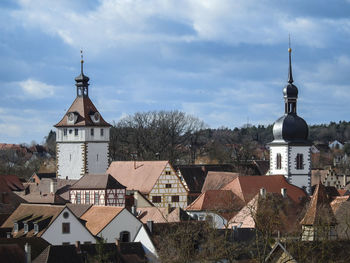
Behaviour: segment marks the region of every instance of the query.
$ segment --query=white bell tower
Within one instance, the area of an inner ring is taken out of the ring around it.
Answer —
[[[274,140],[269,144],[270,148],[270,168],[268,174],[271,175],[283,175],[287,178],[289,182],[301,188],[303,188],[310,193],[311,189],[311,143],[308,139],[308,125],[302,118],[297,115],[297,108],[298,88],[293,83],[291,59],[291,48],[289,48],[289,76],[288,83],[283,90],[285,105],[285,114],[274,123],[273,132]]]
[[[88,96],[88,85],[89,78],[83,74],[83,58],[81,55],[81,74],[75,78],[76,84],[77,97],[76,98],[60,122],[55,125],[56,129],[56,153],[57,169],[56,173],[58,178],[79,179],[86,174],[104,174],[108,168],[109,162],[109,132],[111,125],[104,120]]]

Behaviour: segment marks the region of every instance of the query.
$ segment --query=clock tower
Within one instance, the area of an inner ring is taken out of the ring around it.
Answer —
[[[56,129],[56,153],[57,169],[56,173],[58,178],[79,179],[86,174],[104,174],[108,168],[109,162],[109,132],[111,125],[104,120],[90,99],[88,90],[89,82],[89,78],[83,74],[83,56],[81,62],[81,74],[75,78],[76,84],[76,97],[71,106],[61,120],[55,125]]]

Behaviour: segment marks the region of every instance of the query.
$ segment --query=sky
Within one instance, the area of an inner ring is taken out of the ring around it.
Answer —
[[[50,130],[64,115],[76,96],[75,77],[80,74],[80,49],[84,55],[84,74],[90,77],[89,95],[102,116],[109,122],[113,123],[130,114],[156,110],[179,110],[203,120],[211,128],[226,127],[231,128],[240,127],[246,124],[265,125],[271,124],[284,113],[282,88],[287,84],[288,70],[288,34],[291,36],[292,57],[294,84],[299,88],[298,113],[309,125],[350,120],[350,1],[302,0],[289,1],[283,0],[105,0],[59,0],[1,0],[0,5],[0,143],[41,143]]]

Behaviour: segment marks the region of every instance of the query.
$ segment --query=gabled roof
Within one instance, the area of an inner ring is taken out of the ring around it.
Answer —
[[[66,205],[77,218],[79,218],[93,205],[91,204],[72,204],[70,203]]]
[[[63,127],[84,126],[95,126],[108,127],[112,126],[108,123],[100,116],[100,120],[99,123],[95,123],[91,120],[90,115],[96,112],[98,112],[96,108],[92,102],[89,97],[76,97],[76,98],[68,110],[67,113],[72,112],[74,112],[78,114],[78,116],[77,121],[73,124],[69,124],[68,122],[68,118],[67,114],[65,114],[61,121],[54,126],[56,127]]]
[[[21,262],[26,262],[26,255],[24,251],[25,250],[22,250],[20,246],[16,244],[1,244],[0,247],[0,257],[2,262],[12,263]]]
[[[13,228],[15,221],[21,218],[29,216],[28,219],[33,219],[39,216],[41,219],[51,217],[51,218],[47,225],[38,233],[34,235],[34,229],[25,234],[23,228],[16,233],[12,232],[14,237],[24,237],[24,236],[28,237],[35,236],[40,237],[52,223],[62,211],[66,206],[56,205],[30,204],[21,204],[11,215],[3,224],[1,227],[4,228]]]
[[[269,176],[239,176],[223,187],[222,186],[222,190],[230,190],[236,195],[243,201],[247,204],[263,187],[267,192],[274,193],[281,193],[281,188],[286,188],[288,197],[292,199],[294,202],[299,203],[305,198],[307,198],[307,195],[304,190],[296,186],[289,183],[288,182],[283,175],[271,175]]]
[[[166,161],[113,161],[107,171],[110,174],[122,184],[126,186],[128,190],[137,190],[144,194],[148,194],[152,189],[166,166],[170,162]]]
[[[229,219],[243,206],[243,202],[230,190],[208,190],[200,195],[199,197],[188,206],[186,207],[185,211],[210,211],[221,215],[227,219]]]
[[[203,167],[197,166],[178,166],[177,168],[180,172],[188,187],[190,192],[200,193],[206,177],[207,173]]]
[[[203,186],[201,191],[202,193],[208,190],[218,190],[220,189],[227,184],[237,177],[239,174],[240,173],[225,172],[209,171],[206,178]]]
[[[119,215],[124,208],[123,207],[105,206],[93,206],[85,212],[80,218],[86,221],[86,226],[89,231],[95,236],[101,232],[115,217]]]
[[[115,178],[108,174],[86,174],[70,187],[71,190],[76,189],[125,189],[126,187],[118,182]]]
[[[138,213],[137,218],[144,224],[148,223],[146,222],[148,221],[152,221],[155,223],[178,222],[190,219],[189,218],[188,214],[183,210],[180,208],[174,208],[170,212],[168,208],[152,207],[145,207],[143,208],[138,208],[137,211]]]
[[[333,212],[330,205],[330,200],[326,192],[326,190],[324,186],[320,183],[317,186],[315,191],[313,195],[309,206],[304,217],[301,221],[300,224],[305,225],[310,225],[319,224],[322,222],[324,222],[332,224],[336,224],[336,220]]]
[[[20,191],[24,190],[24,187],[22,183],[19,178],[15,175],[0,175],[6,182],[11,191]]]

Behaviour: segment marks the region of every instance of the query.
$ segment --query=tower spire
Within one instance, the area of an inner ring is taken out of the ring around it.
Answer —
[[[82,49],[80,50],[81,56],[81,73],[83,76],[83,62],[84,64],[83,55],[83,50]]]
[[[289,70],[288,79],[288,83],[292,84],[293,82],[292,69],[291,56],[292,48],[291,50],[291,45],[290,34],[289,37],[289,46],[288,50],[289,54]]]

